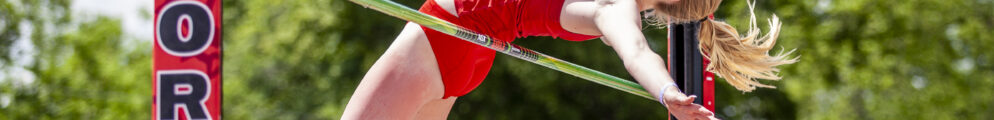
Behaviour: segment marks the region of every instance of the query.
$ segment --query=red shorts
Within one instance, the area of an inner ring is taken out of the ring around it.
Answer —
[[[573,41],[578,41],[591,39],[599,37],[577,34],[564,30],[559,23],[559,16],[564,0],[454,0],[458,17],[450,14],[432,0],[427,0],[419,11],[434,16],[479,33],[487,35],[496,40],[512,41],[516,38],[528,36],[546,36],[559,37]],[[464,95],[476,88],[483,80],[491,68],[496,52],[492,50],[428,28],[422,27],[428,39],[435,56],[445,89],[444,98]]]

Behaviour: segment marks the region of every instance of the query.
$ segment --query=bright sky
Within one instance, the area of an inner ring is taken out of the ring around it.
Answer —
[[[148,38],[144,40],[152,40],[153,30],[152,18],[142,18],[142,12],[147,12],[147,15],[153,15],[153,0],[74,0],[71,7],[75,14],[91,17],[95,17],[95,15],[112,16],[121,20],[124,28],[124,33],[131,36],[143,38]]]

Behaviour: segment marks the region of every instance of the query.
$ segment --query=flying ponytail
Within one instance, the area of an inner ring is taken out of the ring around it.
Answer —
[[[777,87],[760,83],[755,79],[779,80],[782,78],[777,75],[778,70],[776,66],[798,62],[798,57],[790,58],[787,56],[793,52],[793,49],[785,53],[782,51],[775,55],[770,56],[769,52],[774,46],[782,24],[775,15],[767,22],[770,22],[770,31],[760,37],[760,30],[757,26],[754,11],[754,3],[749,3],[750,15],[750,25],[748,30],[744,36],[740,36],[734,27],[724,22],[707,19],[700,23],[701,25],[698,36],[700,42],[699,47],[702,55],[711,61],[706,70],[714,73],[724,78],[731,85],[741,91],[750,92],[757,87],[772,88]],[[664,13],[656,13],[666,15],[670,18],[669,22],[680,22],[680,20],[688,18],[674,18],[676,14],[684,14],[681,16],[693,16],[703,18],[716,10],[717,6],[714,2],[720,3],[720,0],[701,0],[711,2],[700,2],[697,7],[703,5],[706,9],[690,8],[690,10],[705,10],[705,12],[685,12],[688,10],[666,11],[658,11]],[[689,13],[694,13],[697,15],[686,15]],[[683,7],[693,6],[693,3]]]

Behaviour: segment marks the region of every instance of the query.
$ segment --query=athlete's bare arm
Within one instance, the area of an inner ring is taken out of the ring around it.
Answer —
[[[668,110],[677,117],[683,119],[714,119],[713,113],[700,105],[692,103],[695,96],[689,97],[682,93],[675,87],[670,87],[663,91],[659,90],[665,85],[674,83],[665,68],[664,60],[650,49],[641,31],[641,19],[639,11],[646,9],[645,6],[640,6],[639,2],[652,2],[647,0],[643,1],[627,0],[597,0],[593,1],[583,0],[566,0],[561,17],[563,27],[568,31],[591,35],[602,35],[605,43],[612,46],[623,61],[626,68],[633,77],[650,93],[659,98],[659,92],[666,92],[665,96],[661,96],[666,102]]]

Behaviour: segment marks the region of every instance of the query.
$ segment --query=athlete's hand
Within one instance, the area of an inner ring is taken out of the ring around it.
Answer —
[[[674,88],[674,89],[663,91],[667,92],[663,98],[667,107],[668,111],[676,117],[681,120],[717,120],[713,113],[704,107],[698,104],[694,104],[693,102],[698,96],[687,96]]]

